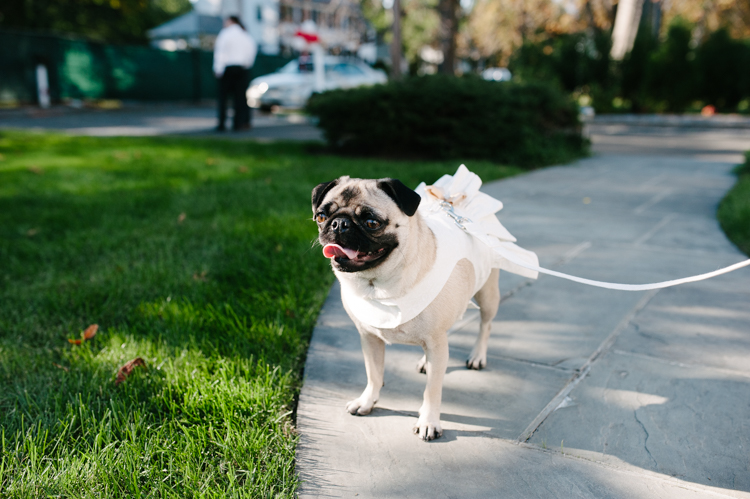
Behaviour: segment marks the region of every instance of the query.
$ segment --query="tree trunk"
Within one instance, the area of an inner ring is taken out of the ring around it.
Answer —
[[[612,42],[611,57],[615,60],[622,60],[627,53],[631,50],[639,27],[644,0],[621,0],[618,4],[617,11],[612,36]]]
[[[456,39],[458,31],[458,14],[459,0],[440,0],[438,7],[440,18],[440,43],[443,56],[443,61],[439,68],[441,73],[451,75],[455,75],[456,55]]]
[[[401,25],[401,11],[400,0],[394,0],[393,5],[393,17],[392,34],[393,36],[391,48],[391,80],[401,80],[401,56],[402,48]]]

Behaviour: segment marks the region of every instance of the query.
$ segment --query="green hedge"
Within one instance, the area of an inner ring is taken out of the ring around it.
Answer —
[[[515,78],[522,81],[537,81],[558,84],[564,91],[586,96],[586,103],[591,101],[597,112],[675,112],[698,111],[705,105],[712,105],[720,112],[750,112],[750,40],[734,40],[725,29],[716,30],[697,42],[693,37],[693,27],[677,19],[670,26],[661,40],[654,36],[648,23],[642,24],[631,50],[622,61],[610,60],[611,36],[608,32],[591,32],[556,35],[545,40],[526,43],[512,55],[509,67]]]
[[[359,154],[373,154],[391,156],[471,159],[480,158],[526,166],[534,166],[566,161],[586,154],[588,142],[582,136],[577,106],[570,98],[555,88],[541,84],[524,84],[489,82],[473,77],[456,78],[437,75],[409,79],[371,87],[330,91],[313,96],[308,103],[307,112],[318,118],[330,146],[338,151]]]
[[[717,214],[720,224],[730,240],[743,252],[750,255],[750,150],[745,155],[745,162],[736,169],[738,181],[721,202]]]

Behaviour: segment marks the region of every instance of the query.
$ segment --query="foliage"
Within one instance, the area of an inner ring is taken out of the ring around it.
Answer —
[[[687,108],[690,102],[696,98],[697,80],[696,69],[693,61],[694,55],[690,48],[691,32],[689,27],[681,23],[674,23],[669,29],[667,37],[650,56],[646,66],[645,91],[649,99],[655,102],[650,106],[659,111],[680,112]]]
[[[563,34],[538,43],[525,43],[512,57],[508,66],[514,76],[527,81],[557,81],[566,92],[573,92],[584,86],[593,84],[606,85],[610,77],[609,62],[609,52],[611,48],[611,40],[608,34],[603,32]]]
[[[419,54],[423,46],[432,44],[437,40],[439,24],[439,17],[436,11],[438,0],[401,0],[402,16],[401,33],[403,50],[406,60],[412,68],[416,68],[421,60]],[[361,5],[363,14],[376,30],[379,39],[390,44],[392,39],[391,28],[393,19],[392,14],[392,9],[385,9],[381,0],[362,0]]]
[[[663,8],[664,30],[668,29],[675,20],[680,20],[696,27],[699,39],[705,39],[710,33],[723,29],[727,29],[732,37],[739,39],[750,38],[750,3],[746,0],[724,0],[714,1],[692,0],[678,0],[680,1],[662,2]]]
[[[311,153],[303,145],[287,143],[261,145],[246,142],[156,138],[82,138],[3,131],[0,137],[0,336],[0,497],[293,497],[297,485],[294,471],[295,435],[293,415],[309,335],[333,278],[327,261],[311,245],[317,230],[310,218],[310,191],[315,184],[345,174],[368,177],[399,177],[409,186],[455,171],[456,163],[355,160]],[[486,180],[515,174],[521,170],[478,161],[469,166]],[[119,367],[140,356],[148,369],[138,368],[118,387],[114,379]],[[67,342],[92,322],[100,325],[97,335],[78,347]]]
[[[519,2],[512,0],[477,0],[463,30],[463,46],[476,48],[477,56],[488,60],[489,65],[506,65],[511,54],[526,43],[539,41],[552,34],[572,31],[576,21],[563,7],[562,3],[545,0],[534,0]]]
[[[620,97],[631,104],[624,110],[641,111],[647,110],[647,93],[643,83],[649,80],[647,73],[649,66],[650,56],[655,50],[659,41],[652,35],[650,30],[639,30],[635,39],[633,47],[621,63],[619,68],[620,84]],[[595,102],[596,108],[600,107],[600,103]]]
[[[698,109],[709,104],[721,111],[742,111],[747,109],[750,98],[750,43],[731,38],[726,30],[717,30],[696,46],[693,40],[693,28],[678,18],[673,22],[662,41],[653,36],[648,26],[639,30],[632,49],[620,63],[610,60],[610,36],[603,32],[592,32],[558,35],[539,42],[527,42],[514,54],[509,67],[515,76],[525,81],[557,82],[564,90],[591,100],[597,112],[629,111],[634,112],[681,112]]]
[[[728,237],[745,254],[750,255],[750,150],[745,155],[745,163],[737,168],[738,181],[721,202],[716,216]]]
[[[698,47],[695,58],[697,70],[698,86],[699,95],[703,100],[716,106],[718,110],[734,110],[743,99],[750,98],[750,45],[746,42],[732,39],[727,30],[722,29],[711,34],[705,42]]]
[[[425,76],[372,87],[331,91],[311,97],[306,111],[317,117],[331,147],[337,150],[359,154],[378,154],[408,157],[458,158],[462,159],[485,158],[527,166],[533,166],[565,161],[583,155],[586,149],[577,114],[577,107],[570,99],[550,85],[488,82],[474,77]]]
[[[614,0],[591,0],[554,2],[535,0],[520,2],[512,0],[475,0],[462,32],[461,44],[464,49],[463,56],[482,61],[486,65],[506,65],[515,51],[526,44],[543,42],[561,35],[598,32],[612,33],[618,1]],[[696,39],[703,40],[717,30],[726,29],[733,38],[741,39],[750,37],[750,1],[729,1],[680,0],[668,2],[647,2],[644,6],[644,15],[650,9],[658,9],[661,29],[657,36],[666,38],[668,29],[676,22],[685,22],[696,28]]]
[[[189,0],[20,0],[0,2],[0,28],[10,28],[82,35],[96,41],[115,42],[145,42],[147,30],[190,10],[191,4]]]

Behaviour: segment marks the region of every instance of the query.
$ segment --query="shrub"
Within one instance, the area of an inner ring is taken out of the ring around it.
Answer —
[[[670,25],[662,40],[654,34],[652,23],[646,22],[641,24],[632,49],[622,61],[610,61],[610,33],[592,32],[555,35],[540,41],[527,41],[511,58],[509,68],[515,76],[524,81],[556,82],[566,91],[591,98],[596,112],[683,112],[698,109],[706,104],[713,104],[720,112],[750,111],[750,40],[733,40],[726,29],[719,29],[700,42],[693,38],[693,27],[677,17]]]
[[[539,84],[524,84],[489,82],[473,77],[458,78],[437,75],[416,78],[370,87],[331,91],[312,96],[306,110],[318,118],[330,146],[338,151],[359,154],[379,154],[393,156],[474,159],[482,158],[525,166],[533,166],[566,161],[585,154],[587,142],[582,136],[577,107],[573,101],[554,86]]]
[[[718,109],[723,111],[735,109],[743,98],[750,97],[750,45],[746,42],[732,39],[724,28],[711,34],[707,40],[697,49],[696,60],[700,97],[706,103],[715,105]]]
[[[647,29],[638,31],[632,50],[627,54],[619,66],[621,97],[631,103],[631,110],[638,112],[645,112],[650,111],[648,103],[650,100],[645,83],[648,79],[648,74],[650,55],[658,45],[658,40]]]
[[[609,86],[611,78],[609,53],[611,49],[610,34],[603,32],[583,33],[561,34],[542,42],[526,42],[512,57],[508,66],[514,76],[527,81],[557,81],[567,92],[573,92],[585,86],[595,85],[599,87]]]
[[[671,112],[681,112],[687,108],[691,101],[697,97],[697,76],[693,60],[696,54],[690,49],[691,29],[687,26],[679,22],[674,22],[669,28],[666,38],[651,55],[648,62],[647,77],[646,84],[649,96],[660,103],[664,110]]]
[[[745,155],[745,163],[737,168],[735,172],[738,176],[738,181],[721,202],[718,209],[717,217],[724,231],[730,240],[743,252],[750,256],[750,150]]]

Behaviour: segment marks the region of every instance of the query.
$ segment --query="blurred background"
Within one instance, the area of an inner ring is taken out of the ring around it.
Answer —
[[[255,78],[273,72],[308,52],[310,46],[299,34],[311,31],[327,54],[356,60],[386,73],[392,79],[438,73],[454,75],[476,74],[490,80],[541,81],[569,93],[587,113],[750,112],[750,1],[744,0],[371,0],[61,0],[26,0],[0,5],[0,106],[11,107],[28,104],[84,106],[117,107],[124,101],[197,101],[214,98],[216,89],[211,67],[213,43],[226,16],[238,15],[261,48],[252,73]]]

